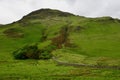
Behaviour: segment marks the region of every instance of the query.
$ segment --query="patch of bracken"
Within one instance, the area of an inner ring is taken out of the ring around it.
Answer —
[[[59,35],[51,39],[52,43],[52,45],[54,45],[59,49],[63,47],[63,46],[68,47],[72,46],[71,42],[70,44],[70,39],[67,37],[69,37],[69,33],[68,30],[69,32],[68,27],[62,27],[60,31],[59,30]]]
[[[22,30],[19,30],[15,28],[11,28],[9,29],[8,29],[3,32],[7,37],[14,38],[23,38],[24,36],[24,34]]]

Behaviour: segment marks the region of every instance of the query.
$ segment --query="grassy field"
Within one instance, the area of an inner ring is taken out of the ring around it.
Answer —
[[[88,18],[77,16],[73,16],[73,15],[68,17],[60,16],[54,16],[50,17],[50,15],[46,18],[41,18],[39,14],[37,18],[35,16],[31,16],[27,15],[30,17],[25,17],[20,21],[10,24],[6,25],[2,25],[0,28],[0,80],[119,80],[120,78],[120,70],[110,69],[97,69],[85,67],[77,67],[65,66],[57,65],[52,59],[48,60],[14,60],[12,52],[19,48],[21,48],[26,45],[29,44],[35,43],[39,43],[43,46],[47,45],[47,41],[42,44],[41,40],[43,35],[47,35],[47,40],[49,40],[54,37],[58,35],[61,28],[67,26],[69,30],[69,38],[71,43],[75,45],[75,47],[63,47],[52,52],[52,54],[56,57],[61,61],[67,62],[70,63],[80,63],[96,65],[98,64],[102,65],[115,66],[120,66],[120,52],[120,21],[117,19],[113,19],[109,17],[95,18]]]
[[[119,70],[99,69],[85,68],[81,67],[81,68],[70,67],[62,66],[58,66],[51,60],[46,61],[38,60],[40,61],[32,60],[21,61],[17,61],[13,60],[15,61],[8,61],[0,62],[0,70],[1,68],[0,75],[0,80],[62,80],[60,79],[65,80],[87,80],[85,79],[90,80],[117,80],[115,79],[119,80],[119,75],[120,71]]]

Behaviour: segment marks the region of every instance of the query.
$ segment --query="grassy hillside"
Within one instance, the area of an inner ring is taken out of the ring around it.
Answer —
[[[25,16],[20,20],[11,24],[5,25],[1,25],[0,28],[0,79],[3,80],[19,80],[17,79],[24,80],[42,80],[81,80],[79,79],[86,80],[118,80],[120,76],[120,74],[119,76],[120,70],[102,69],[87,68],[81,67],[75,68],[77,67],[64,66],[56,65],[56,64],[52,59],[48,60],[14,60],[12,52],[24,46],[29,44],[38,43],[40,48],[43,47],[48,44],[49,40],[57,39],[56,40],[56,41],[61,39],[60,36],[59,38],[61,29],[67,28],[68,32],[68,36],[69,42],[73,45],[67,47],[64,45],[59,49],[54,50],[52,53],[54,56],[58,58],[58,60],[70,63],[80,63],[96,65],[98,64],[101,65],[116,66],[120,66],[120,52],[120,20],[118,19],[114,19],[110,17],[90,18],[83,17],[81,16],[77,16],[66,12],[62,12],[57,10],[43,9],[36,11],[29,14]],[[43,38],[45,35],[46,39],[44,41]]]

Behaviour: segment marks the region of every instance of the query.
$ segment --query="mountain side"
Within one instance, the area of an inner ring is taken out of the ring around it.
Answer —
[[[119,76],[120,71],[116,69],[116,65],[118,68],[120,65],[120,58],[119,60],[120,52],[120,21],[119,19],[115,19],[111,17],[89,18],[81,16],[77,16],[73,14],[57,10],[47,9],[42,9],[32,12],[25,16],[20,20],[11,24],[5,25],[0,26],[0,77],[1,75],[0,80],[5,80],[9,79],[18,80],[18,79],[23,80],[23,79],[28,80],[62,80],[78,80],[82,79],[89,80],[107,80],[105,79],[112,80],[119,80]],[[69,67],[75,65],[73,64],[84,65],[97,66],[97,68],[92,68],[79,66],[75,67]],[[17,60],[13,57],[17,55],[17,59],[23,55],[22,58],[23,59],[27,58],[27,60]],[[53,46],[54,44],[55,48],[51,52],[52,44]],[[37,53],[43,53],[40,57]],[[39,57],[41,59],[49,59],[47,60],[39,60]],[[18,55],[17,53],[21,53],[22,51],[22,55]],[[61,65],[62,63],[66,65],[68,66],[63,66]],[[111,65],[114,69],[110,69]],[[34,60],[34,58],[37,58],[38,60]],[[16,54],[16,55],[13,55],[13,53]],[[51,59],[51,56],[52,56],[53,59]],[[51,54],[51,55],[47,55],[47,54]],[[107,68],[104,67],[107,66]]]
[[[119,26],[120,24],[119,19],[115,19],[111,17],[90,18],[83,17],[74,15],[74,14],[69,13],[65,12],[62,12],[58,10],[44,9],[40,9],[42,10],[39,10],[32,12],[26,16],[24,16],[21,20],[11,24],[5,25],[3,25],[5,26],[0,28],[1,40],[1,42],[5,42],[0,44],[5,46],[1,46],[1,47],[3,51],[5,47],[9,47],[7,49],[10,49],[8,43],[7,43],[9,39],[9,45],[18,44],[19,42],[19,45],[15,45],[12,49],[16,48],[21,47],[21,45],[33,43],[41,41],[43,36],[45,36],[47,40],[52,39],[60,35],[59,32],[61,29],[67,27],[69,35],[69,38],[70,42],[76,45],[78,49],[81,49],[86,52],[85,53],[84,55],[98,56],[110,56],[111,53],[111,57],[115,57],[119,56],[119,48],[118,43],[119,45]],[[81,51],[78,50],[78,53],[81,54]],[[116,53],[113,56],[112,52]],[[118,46],[118,47],[114,47],[116,46],[114,45]],[[101,51],[100,53],[98,52]],[[6,39],[7,37],[7,41]],[[4,50],[6,51],[6,49]],[[104,45],[105,44],[107,45]]]

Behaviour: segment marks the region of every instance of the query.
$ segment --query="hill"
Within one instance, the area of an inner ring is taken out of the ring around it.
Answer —
[[[52,53],[58,60],[70,63],[78,63],[94,65],[101,65],[116,66],[120,66],[119,52],[120,52],[120,21],[119,19],[115,19],[111,17],[89,18],[81,16],[77,16],[73,14],[67,12],[63,12],[58,10],[45,9],[41,9],[36,11],[35,11],[25,16],[20,20],[11,24],[5,25],[1,25],[0,30],[0,65],[0,69],[3,71],[0,71],[0,75],[2,80],[9,79],[9,78],[17,80],[18,79],[24,79],[31,80],[29,79],[37,80],[42,78],[43,79],[48,80],[48,77],[53,80],[59,79],[63,80],[66,79],[70,80],[74,79],[75,76],[77,76],[76,80],[84,79],[93,80],[93,79],[98,80],[104,80],[108,79],[110,80],[119,79],[119,73],[120,71],[105,69],[94,69],[81,67],[77,68],[74,67],[56,66],[53,60],[51,59],[46,61],[42,60],[15,60],[13,57],[12,52],[26,45],[37,43],[40,49],[41,48],[45,48],[44,46],[48,45],[51,40],[53,44],[56,43],[55,45],[59,48],[55,50]]]
[[[63,17],[76,16],[72,14],[67,12],[62,12],[58,10],[44,9],[39,9],[41,10],[34,11],[29,14],[28,15],[23,17],[23,19],[34,19],[32,18],[37,19],[35,18],[39,19],[43,18],[42,19],[49,17],[55,17],[60,16],[58,17]]]

